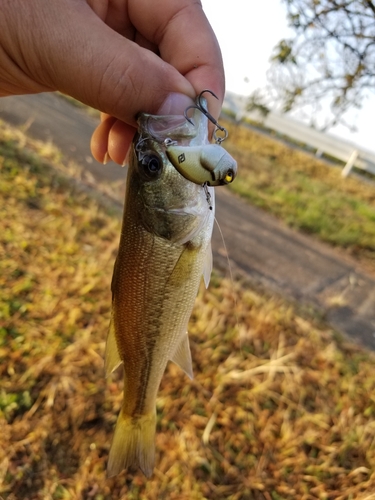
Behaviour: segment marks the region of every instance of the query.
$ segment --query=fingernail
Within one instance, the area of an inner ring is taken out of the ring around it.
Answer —
[[[108,153],[109,152],[106,152],[103,160],[103,164],[106,165],[111,159]]]
[[[186,95],[179,93],[170,93],[165,100],[159,109],[157,113],[159,115],[182,115],[187,107],[193,105],[194,101]]]

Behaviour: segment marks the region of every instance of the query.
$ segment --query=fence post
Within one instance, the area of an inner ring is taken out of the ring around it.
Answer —
[[[358,150],[353,150],[346,164],[341,173],[342,177],[347,177],[349,174],[354,165],[354,164],[358,157]]]

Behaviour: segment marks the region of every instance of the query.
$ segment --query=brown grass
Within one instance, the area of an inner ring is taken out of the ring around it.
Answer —
[[[108,215],[95,200],[73,189],[70,183],[40,159],[26,152],[21,137],[1,123],[0,128],[0,420],[0,495],[7,500],[91,499],[95,500],[226,499],[278,500],[283,499],[375,499],[375,381],[374,355],[341,340],[335,333],[280,299],[257,293],[244,284],[229,282],[215,274],[208,292],[201,289],[189,327],[195,376],[192,382],[174,365],[170,364],[163,379],[157,403],[158,414],[156,471],[149,482],[139,472],[124,473],[107,481],[105,470],[115,420],[121,404],[121,372],[105,380],[102,360],[110,310],[110,282],[120,229],[119,220]]]

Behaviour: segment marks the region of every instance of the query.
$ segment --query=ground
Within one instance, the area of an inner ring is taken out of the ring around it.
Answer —
[[[103,356],[110,311],[110,280],[120,232],[119,218],[68,179],[54,150],[43,151],[47,161],[35,153],[41,146],[1,123],[0,134],[0,237],[1,241],[0,342],[0,493],[4,499],[172,499],[257,499],[265,500],[296,499],[369,499],[375,497],[375,394],[374,355],[347,341],[313,314],[269,293],[258,292],[245,281],[236,283],[215,273],[208,290],[201,289],[189,326],[195,379],[190,382],[176,365],[168,365],[157,400],[156,468],[150,481],[137,472],[129,471],[107,481],[105,470],[114,425],[121,403],[121,371],[104,379]]]

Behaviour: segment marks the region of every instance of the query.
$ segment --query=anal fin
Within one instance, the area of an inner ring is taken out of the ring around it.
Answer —
[[[171,358],[171,360],[181,368],[186,374],[190,379],[193,379],[192,361],[188,335],[186,332],[182,337],[180,342],[175,352]]]
[[[109,376],[122,362],[118,350],[115,335],[115,331],[113,318],[111,318],[107,339],[105,353],[105,366],[106,376]]]

